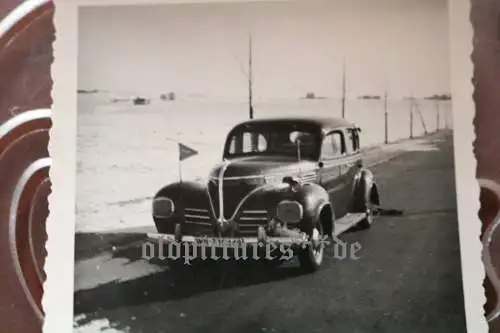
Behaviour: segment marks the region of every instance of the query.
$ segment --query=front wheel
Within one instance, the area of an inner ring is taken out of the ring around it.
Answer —
[[[378,193],[376,187],[372,186],[371,190],[370,191],[370,195],[365,199],[365,203],[363,205],[365,208],[365,213],[366,215],[364,219],[359,222],[358,226],[362,229],[369,229],[371,226],[374,220],[374,209],[378,203]]]
[[[322,264],[324,255],[324,250],[323,233],[321,223],[317,222],[317,227],[313,229],[312,233],[309,238],[309,241],[305,248],[301,248],[298,253],[298,258],[300,266],[303,271],[307,273],[311,273],[319,270]]]

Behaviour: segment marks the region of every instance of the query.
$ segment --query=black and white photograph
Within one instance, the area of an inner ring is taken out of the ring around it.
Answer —
[[[453,136],[448,9],[447,0],[300,0],[93,6],[78,8],[78,80],[74,310],[73,331],[82,333],[197,332],[335,332],[344,333],[367,332],[466,332],[454,159]]]

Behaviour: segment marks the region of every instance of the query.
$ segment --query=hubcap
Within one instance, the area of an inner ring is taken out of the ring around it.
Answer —
[[[321,241],[321,234],[317,228],[314,228],[311,237],[311,248],[313,257],[316,262],[321,262],[323,254],[323,245]]]
[[[373,212],[371,208],[367,208],[366,213],[366,219],[370,225],[371,223],[372,225],[373,219]]]

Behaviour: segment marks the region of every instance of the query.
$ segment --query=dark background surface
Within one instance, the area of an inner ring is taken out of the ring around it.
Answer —
[[[478,162],[477,176],[500,181],[500,141],[498,137],[498,130],[500,123],[500,96],[498,89],[500,78],[500,40],[498,28],[499,22],[500,2],[492,0],[471,0],[472,6],[471,20],[473,24],[475,49],[472,57],[474,64],[474,82],[476,87],[474,97],[476,104],[476,118],[474,122],[477,130],[477,138],[474,147]],[[2,75],[2,83],[0,83],[0,124],[12,116],[12,106],[16,107],[15,114],[31,108],[50,107],[50,67],[52,52],[53,24],[49,14],[35,24],[16,40],[12,47],[6,48],[4,43],[0,41],[0,71]],[[6,269],[0,276],[2,287],[2,296],[0,300],[0,315],[2,330],[21,333],[40,331],[41,324],[37,323],[29,309],[19,298],[21,297]],[[482,207],[480,213],[482,220],[487,224],[496,213],[499,202],[487,191],[482,191],[481,196]],[[4,17],[21,1],[15,0],[0,0],[0,18]],[[488,310],[497,301],[492,290],[487,284]],[[12,259],[2,254],[0,261],[1,267],[10,267]],[[497,320],[492,326],[492,332],[500,332],[500,325]],[[494,253],[495,262],[500,263],[500,253]],[[2,228],[2,242],[6,236]],[[4,192],[1,199],[6,200]],[[26,159],[32,158],[26,155]]]
[[[2,0],[0,3],[0,19],[2,19],[13,9],[20,3],[23,1],[15,0]]]
[[[476,139],[474,143],[474,149],[478,163],[476,176],[493,180],[500,184],[500,139],[499,135],[500,115],[500,96],[498,89],[500,82],[500,0],[471,0],[472,9],[470,17],[473,28],[474,38],[472,42],[474,47],[471,57],[474,67],[474,72],[472,81],[475,86],[473,98],[476,106],[476,116],[474,122],[476,130]],[[479,214],[483,222],[483,231],[491,222],[499,207],[499,201],[491,191],[482,188],[481,193],[481,209]],[[485,309],[488,313],[498,302],[498,297],[487,279],[485,283],[487,299]],[[495,267],[500,267],[500,252],[492,251],[492,260]],[[500,332],[500,320],[496,318],[490,326],[490,332]],[[495,234],[495,239],[500,236]]]
[[[31,163],[41,158],[48,157],[47,145],[49,137],[50,119],[44,118],[16,128],[0,138],[0,215],[1,224],[0,237],[0,282],[1,286],[0,309],[0,331],[5,332],[28,333],[41,332],[42,321],[28,301],[15,270],[14,262],[19,262],[30,293],[38,307],[41,307],[42,284],[36,273],[36,266],[43,266],[44,259],[45,229],[45,221],[48,214],[48,206],[47,197],[50,192],[50,184],[47,170],[37,174],[24,189],[15,217],[16,222],[17,258],[12,254],[9,243],[12,239],[9,234],[10,205],[13,200],[13,193],[22,174]],[[51,104],[50,94],[52,85],[50,74],[50,67],[52,60],[52,43],[54,36],[54,30],[52,22],[52,4],[48,4],[28,15],[23,19],[9,32],[0,39],[0,126],[13,117],[32,109],[50,108]],[[0,18],[2,19],[21,2],[14,0],[0,0]],[[30,227],[37,254],[35,258],[31,253],[28,238]]]

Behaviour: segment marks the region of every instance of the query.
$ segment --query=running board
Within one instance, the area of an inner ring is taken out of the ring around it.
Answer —
[[[341,218],[334,221],[334,225],[333,230],[334,236],[337,236],[345,232],[357,224],[366,217],[366,213],[347,213],[346,215]]]

